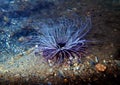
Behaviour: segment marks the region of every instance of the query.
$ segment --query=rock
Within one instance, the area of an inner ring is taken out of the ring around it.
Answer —
[[[65,83],[69,82],[68,81],[65,77],[64,82]]]
[[[103,72],[105,71],[107,67],[104,65],[99,63],[95,65],[95,67],[98,71]]]
[[[59,70],[58,72],[58,76],[64,78],[62,77],[66,77],[65,76],[62,70]]]
[[[98,57],[95,57],[95,62],[98,63],[99,61]]]

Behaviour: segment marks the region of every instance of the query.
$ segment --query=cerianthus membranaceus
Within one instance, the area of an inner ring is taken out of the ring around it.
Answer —
[[[36,48],[40,51],[38,52],[42,52],[42,56],[47,60],[53,60],[57,63],[62,62],[66,59],[74,58],[76,56],[79,58],[81,58],[83,53],[84,53],[85,49],[85,45],[87,41],[88,40],[84,39],[84,36],[88,33],[90,28],[91,28],[91,20],[89,16],[88,16],[84,18],[80,17],[63,17],[59,18],[56,20],[48,20],[48,22],[46,23],[41,23],[40,25],[40,29],[39,31],[43,34],[38,37],[37,36],[38,43],[38,47]]]

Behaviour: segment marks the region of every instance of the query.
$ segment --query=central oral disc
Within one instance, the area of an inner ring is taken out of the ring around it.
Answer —
[[[61,48],[62,48],[67,44],[65,43],[58,43],[58,47]]]

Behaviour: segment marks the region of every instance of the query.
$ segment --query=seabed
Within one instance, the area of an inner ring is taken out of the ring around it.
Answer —
[[[31,23],[39,22],[41,18],[56,18],[63,15],[68,15],[73,13],[77,13],[79,15],[85,15],[90,14],[91,16],[92,24],[92,28],[88,34],[87,33],[86,39],[92,40],[97,42],[90,44],[87,49],[88,54],[84,57],[81,58],[81,62],[77,62],[77,58],[72,59],[73,63],[69,65],[69,61],[65,60],[62,64],[58,65],[53,65],[52,61],[46,62],[43,56],[39,55],[36,56],[34,52],[35,47],[30,47],[22,53],[15,54],[14,56],[12,55],[6,55],[8,59],[3,62],[0,62],[0,85],[119,85],[120,81],[120,35],[120,19],[119,21],[120,15],[120,0],[95,0],[97,1],[91,0],[56,0],[36,0],[32,2],[32,0],[18,0],[18,2],[15,0],[6,0],[1,0],[0,3],[0,39],[0,46],[2,46],[4,42],[2,42],[2,37],[4,40],[3,34],[6,33],[10,34],[10,36],[7,35],[8,37],[16,39],[15,41],[21,42],[24,41],[24,40],[27,35],[20,35],[23,31],[25,32],[24,28],[25,29],[30,30],[29,28],[35,27],[33,26],[35,25]],[[9,4],[12,7],[15,9],[10,9],[5,6]],[[0,49],[0,56],[2,59],[2,55],[1,52],[2,52]]]

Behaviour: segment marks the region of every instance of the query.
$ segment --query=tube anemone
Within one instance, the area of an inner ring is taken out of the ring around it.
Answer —
[[[43,34],[41,35],[40,36],[36,38],[38,43],[37,52],[42,52],[42,56],[47,60],[53,60],[58,63],[61,62],[62,62],[66,59],[68,59],[73,58],[77,56],[79,58],[81,58],[83,53],[85,52],[86,43],[87,41],[84,37],[89,31],[91,27],[91,21],[90,16],[89,18],[88,16],[84,18],[80,17],[71,18],[65,17],[58,18],[57,20],[48,20],[48,22],[44,23],[43,22],[40,24],[40,28],[39,31]]]

